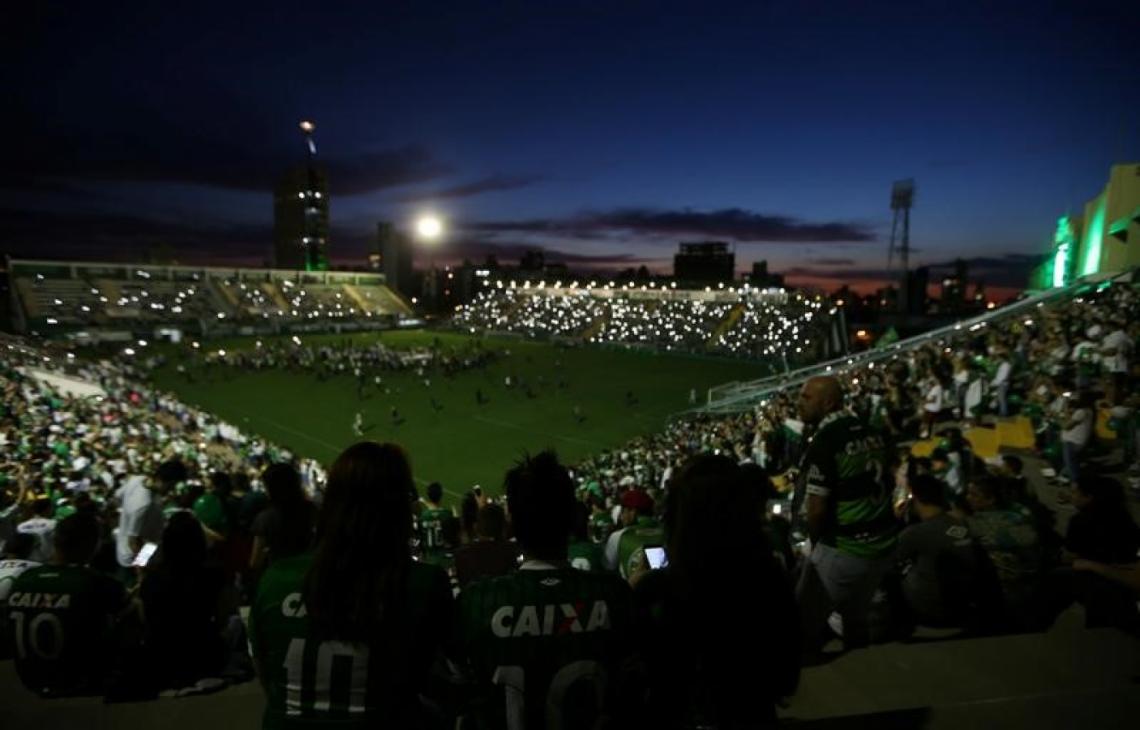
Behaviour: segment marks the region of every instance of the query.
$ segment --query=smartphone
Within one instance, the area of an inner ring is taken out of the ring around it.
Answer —
[[[132,567],[145,567],[153,556],[158,547],[157,543],[151,542],[147,542],[139,551],[132,562]]]
[[[657,569],[662,568],[668,565],[668,560],[664,547],[656,546],[654,547],[647,547],[645,550],[647,561],[651,569]]]

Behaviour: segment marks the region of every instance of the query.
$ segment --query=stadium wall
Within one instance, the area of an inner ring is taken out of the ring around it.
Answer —
[[[1058,220],[1051,245],[1049,259],[1031,274],[1028,287],[1035,290],[1065,287],[1082,277],[1130,270],[1140,265],[1140,162],[1112,165],[1106,186],[1082,207],[1078,214],[1061,216]]]

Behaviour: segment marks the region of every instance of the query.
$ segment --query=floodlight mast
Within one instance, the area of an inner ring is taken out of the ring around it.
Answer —
[[[891,208],[893,212],[892,226],[888,252],[888,272],[892,270],[894,253],[897,246],[902,267],[898,301],[899,313],[907,313],[909,306],[909,215],[913,202],[915,184],[913,179],[907,179],[894,182],[892,187],[891,198]],[[898,234],[901,221],[901,238]]]

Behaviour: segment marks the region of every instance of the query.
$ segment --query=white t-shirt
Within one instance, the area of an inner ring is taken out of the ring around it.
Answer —
[[[965,408],[968,415],[974,415],[974,409],[981,405],[984,395],[984,381],[979,378],[970,382],[967,387],[965,399]]]
[[[992,382],[994,386],[1000,385],[1008,382],[1010,376],[1011,366],[1007,360],[1002,360],[999,364],[994,378]]]
[[[941,384],[935,382],[930,385],[927,391],[923,407],[927,412],[934,413],[938,413],[942,410],[943,390]]]
[[[130,538],[137,538],[144,542],[160,542],[164,526],[164,517],[160,502],[145,485],[145,478],[140,476],[131,476],[118,493],[120,504],[120,515],[119,524],[116,534],[116,550],[118,562],[125,567],[129,567],[135,556],[130,544]]]
[[[1074,427],[1065,429],[1062,434],[1063,441],[1082,447],[1086,445],[1090,439],[1093,423],[1093,419],[1091,411],[1086,408],[1077,408],[1072,415],[1070,421],[1075,423]]]
[[[54,553],[53,539],[56,521],[48,518],[35,517],[20,523],[17,527],[17,532],[35,536],[37,543],[36,547],[30,555],[31,560],[42,563],[49,561]]]
[[[1111,373],[1128,373],[1129,351],[1132,344],[1126,332],[1121,329],[1117,329],[1104,338],[1102,347],[1106,350],[1115,350],[1114,354],[1105,356],[1105,363]]]
[[[34,561],[15,559],[0,560],[0,608],[5,606],[13,584],[19,575],[30,568],[36,567],[40,564]]]

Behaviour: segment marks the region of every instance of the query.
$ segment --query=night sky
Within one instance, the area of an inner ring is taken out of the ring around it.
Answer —
[[[870,3],[372,2],[354,10],[328,9],[325,3],[231,3],[32,3],[5,19],[1,71],[4,93],[0,250],[12,255],[142,260],[157,243],[173,247],[182,262],[262,264],[270,258],[273,184],[284,169],[304,158],[298,120],[315,119],[318,150],[331,178],[332,256],[335,264],[360,264],[379,219],[408,227],[420,211],[435,210],[448,220],[447,260],[495,253],[506,261],[535,246],[575,268],[613,269],[642,264],[668,274],[677,242],[708,239],[734,241],[740,270],[763,257],[797,283],[875,285],[885,276],[891,181],[914,176],[918,187],[911,225],[916,262],[938,266],[964,255],[991,286],[1018,286],[1047,245],[1058,215],[1074,210],[1103,187],[1112,161],[1140,160],[1140,3],[905,3],[877,8]]]

